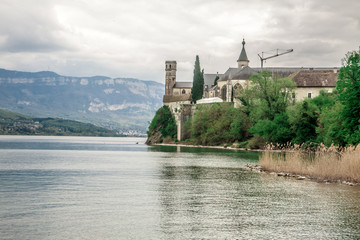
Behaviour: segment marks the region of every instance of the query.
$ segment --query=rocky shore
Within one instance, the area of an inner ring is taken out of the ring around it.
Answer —
[[[256,149],[238,148],[238,147],[223,145],[225,146],[209,146],[197,145],[178,143],[160,143],[150,144],[146,143],[146,144],[156,146],[172,146],[187,147],[202,148],[219,149],[225,149],[237,151],[247,151],[258,152],[262,152],[265,150],[260,149]]]
[[[292,178],[298,180],[308,180],[325,183],[339,183],[344,184],[350,186],[360,186],[360,183],[356,183],[352,182],[337,180],[332,180],[316,178],[311,176],[304,176],[296,174],[283,172],[278,172],[268,171],[262,168],[263,167],[257,164],[246,164],[245,167],[252,171],[260,173],[265,173],[276,176],[281,177]]]

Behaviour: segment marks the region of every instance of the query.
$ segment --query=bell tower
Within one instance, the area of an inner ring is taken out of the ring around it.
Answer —
[[[173,93],[173,88],[176,82],[176,75],[177,65],[176,61],[166,61],[165,63],[166,67],[165,69],[166,73],[165,80],[165,95],[172,95]]]
[[[245,50],[245,41],[243,38],[242,45],[242,49],[239,57],[237,61],[238,65],[238,68],[247,67],[249,65],[249,61]]]

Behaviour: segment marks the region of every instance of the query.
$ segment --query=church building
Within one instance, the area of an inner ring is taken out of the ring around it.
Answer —
[[[204,74],[204,86],[203,99],[199,100],[198,103],[206,103],[223,101],[224,102],[234,102],[236,108],[240,103],[237,97],[239,92],[249,87],[249,79],[252,74],[261,72],[262,68],[253,68],[249,66],[250,61],[248,59],[245,47],[245,41],[243,38],[242,47],[238,60],[237,58],[237,68],[229,68],[224,74]],[[338,78],[338,68],[264,68],[274,74],[276,74],[280,77],[288,77],[296,83],[297,88],[293,97],[298,101],[307,98],[312,98],[318,96],[321,90],[331,92],[336,86],[336,82]],[[191,104],[191,94],[192,82],[176,82],[176,61],[166,61],[165,93],[163,101],[166,106],[175,102],[181,104]],[[214,80],[218,78],[216,85]]]

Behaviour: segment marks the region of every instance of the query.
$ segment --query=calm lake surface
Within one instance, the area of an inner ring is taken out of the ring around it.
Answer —
[[[219,150],[156,146],[151,148],[143,144],[146,139],[140,138],[49,137],[22,136],[0,136],[0,239],[167,239],[360,239],[360,188],[339,184],[326,184],[307,181],[301,181],[252,172],[244,168],[245,163],[258,163],[258,154],[254,153]]]

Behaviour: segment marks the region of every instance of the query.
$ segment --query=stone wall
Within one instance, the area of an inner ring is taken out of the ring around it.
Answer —
[[[172,102],[168,104],[168,105],[175,119],[177,126],[177,139],[180,141],[184,140],[184,125],[187,120],[191,117],[192,117],[195,111],[196,107],[196,105],[189,103],[191,102],[185,103],[176,102]]]
[[[191,88],[173,88],[173,95],[191,95]]]
[[[186,102],[190,102],[191,100],[191,95],[187,94],[182,94],[184,95],[164,95],[163,97],[163,101],[164,105],[168,105],[168,107],[170,103],[174,103],[178,102],[182,103]]]
[[[309,93],[311,94],[311,98],[314,98],[320,95],[320,91],[323,90],[327,91],[328,92],[332,92],[334,88],[332,87],[298,87],[295,91],[295,95],[296,101],[300,101],[305,99],[309,97]]]

